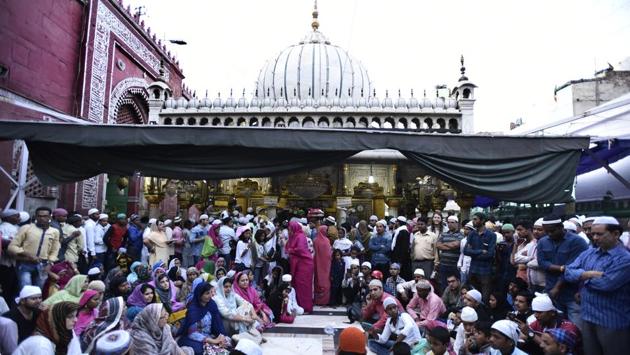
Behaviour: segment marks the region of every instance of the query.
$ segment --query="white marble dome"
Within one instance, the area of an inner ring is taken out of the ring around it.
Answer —
[[[256,93],[259,98],[264,98],[268,96],[273,100],[282,97],[289,102],[295,97],[300,100],[314,99],[314,101],[327,102],[318,99],[340,97],[344,103],[349,97],[356,101],[362,97],[367,99],[373,90],[367,71],[359,61],[351,56],[346,50],[331,44],[328,40],[318,29],[318,24],[315,19],[313,29],[299,44],[290,46],[266,62],[259,74],[256,87]]]

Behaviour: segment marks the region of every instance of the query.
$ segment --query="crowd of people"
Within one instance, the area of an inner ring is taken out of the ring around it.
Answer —
[[[24,212],[9,209],[1,212],[0,299],[0,354],[261,354],[266,330],[280,323],[293,323],[296,318],[313,312],[313,306],[344,307],[350,326],[339,334],[338,354],[393,354],[623,354],[630,346],[630,238],[616,218],[571,216],[565,220],[551,215],[534,221],[520,220],[502,224],[478,211],[467,221],[435,210],[429,217],[399,216],[385,220],[373,215],[363,221],[350,214],[341,224],[317,208],[299,213],[283,211],[272,219],[249,208],[244,213],[239,206],[213,214],[203,214],[194,220],[181,218],[161,219],[122,214],[110,217],[94,208],[85,216],[59,208],[38,207],[32,219]]]

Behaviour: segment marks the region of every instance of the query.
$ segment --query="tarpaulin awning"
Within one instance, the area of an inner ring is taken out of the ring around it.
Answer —
[[[577,165],[582,151],[589,146],[589,137],[530,137],[436,134],[378,130],[264,128],[254,127],[208,127],[121,125],[90,125],[38,122],[0,121],[0,140],[22,139],[26,141],[36,175],[44,185],[80,181],[102,173],[129,176],[141,171],[142,175],[181,179],[215,179],[280,175],[311,168],[336,164],[361,151],[376,149],[395,149],[424,168],[431,174],[457,187],[473,193],[507,201],[536,203],[569,201]]]
[[[600,160],[605,162],[611,164],[630,155],[630,139],[611,139],[597,142],[595,147],[590,149],[591,154],[583,153],[577,169],[576,174],[579,175],[602,168],[601,163],[595,160],[592,155],[596,156]]]

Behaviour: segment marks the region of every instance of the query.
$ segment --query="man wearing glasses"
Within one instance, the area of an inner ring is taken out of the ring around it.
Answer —
[[[47,207],[40,207],[36,209],[36,222],[31,224],[26,225],[20,228],[16,236],[9,245],[8,250],[10,254],[15,255],[18,262],[17,266],[20,289],[27,285],[35,285],[42,288],[47,276],[47,271],[52,263],[57,261],[60,247],[59,232],[57,229],[50,226],[51,218],[51,209]]]

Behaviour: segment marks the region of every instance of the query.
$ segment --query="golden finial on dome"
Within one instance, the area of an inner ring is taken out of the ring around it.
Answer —
[[[313,18],[312,23],[311,25],[314,31],[317,31],[319,27],[318,16],[317,4],[317,0],[315,0],[314,3],[314,8],[312,14]]]

